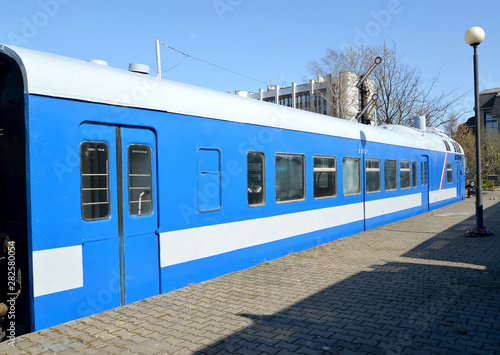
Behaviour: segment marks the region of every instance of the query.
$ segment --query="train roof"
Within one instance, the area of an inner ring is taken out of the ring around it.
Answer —
[[[53,97],[161,111],[257,125],[357,139],[364,139],[368,141],[440,151],[448,151],[443,141],[452,141],[444,133],[434,128],[429,128],[425,131],[403,126],[389,125],[374,127],[332,117],[234,95],[132,72],[86,61],[13,46],[0,45],[0,53],[4,53],[16,60],[23,73],[25,93]]]

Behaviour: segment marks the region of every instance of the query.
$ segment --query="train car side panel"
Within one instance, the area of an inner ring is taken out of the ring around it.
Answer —
[[[399,126],[372,127],[309,112],[238,97],[68,58],[0,44],[0,171],[0,190],[10,202],[0,207],[0,237],[10,234],[23,251],[20,258],[29,276],[19,300],[23,308],[31,308],[31,330],[37,330],[116,307],[154,295],[255,265],[272,259],[453,203],[464,198],[463,153],[460,147],[441,132],[431,127],[418,129]]]

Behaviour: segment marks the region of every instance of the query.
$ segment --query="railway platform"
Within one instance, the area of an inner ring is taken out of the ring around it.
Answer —
[[[291,250],[288,256],[205,282],[88,317],[18,337],[13,347],[7,342],[0,343],[0,353],[17,354],[109,354],[126,353],[149,354],[312,354],[419,354],[426,353],[449,354],[457,353],[482,354],[500,353],[500,202],[484,198],[484,225],[494,232],[494,236],[479,238],[466,238],[466,231],[475,228],[475,198],[470,199],[421,215],[348,237],[298,253]]]

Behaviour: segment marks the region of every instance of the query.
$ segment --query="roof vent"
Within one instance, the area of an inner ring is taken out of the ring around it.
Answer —
[[[90,60],[88,60],[88,62],[100,65],[107,66],[108,66],[108,62],[104,61],[105,60],[92,59]]]
[[[414,119],[414,128],[424,131],[426,130],[426,116],[415,116]]]
[[[150,69],[148,65],[135,63],[130,63],[129,66],[129,71],[142,74],[149,74],[149,71]]]
[[[457,153],[461,153],[461,148],[459,144],[453,141],[451,142],[454,148],[454,151]]]
[[[443,142],[445,146],[447,151],[451,151],[450,147],[447,141],[443,140]]]

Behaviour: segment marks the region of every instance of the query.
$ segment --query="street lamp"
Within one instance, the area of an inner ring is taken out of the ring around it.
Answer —
[[[478,63],[477,46],[484,40],[485,34],[484,30],[479,27],[471,27],[465,34],[465,42],[474,48],[473,60],[474,66],[474,85],[475,101],[476,139],[476,174],[477,178],[476,193],[476,229],[475,234],[483,234],[484,227],[483,222],[483,208],[482,189],[481,166],[481,148],[480,133],[481,127],[479,102]]]

